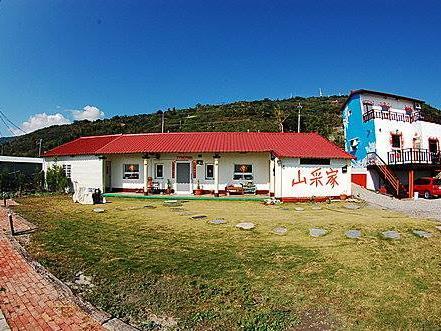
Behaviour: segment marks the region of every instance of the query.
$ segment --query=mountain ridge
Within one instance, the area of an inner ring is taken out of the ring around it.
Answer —
[[[284,131],[291,132],[297,131],[297,124],[298,106],[301,105],[301,132],[317,132],[342,147],[344,142],[341,114],[340,110],[347,96],[333,96],[321,97],[297,97],[272,100],[267,98],[253,101],[237,101],[229,103],[214,105],[206,105],[198,104],[193,107],[180,109],[172,108],[162,112],[143,114],[117,116],[92,122],[85,120],[63,125],[47,127],[30,133],[0,142],[1,147],[4,155],[25,156],[38,156],[38,141],[42,138],[42,151],[45,151],[81,136],[127,133],[146,133],[161,132],[161,120],[164,115],[164,132],[219,131],[266,131],[271,132],[280,131],[282,121]],[[423,104],[422,114],[428,121],[441,122],[441,111],[427,104]]]

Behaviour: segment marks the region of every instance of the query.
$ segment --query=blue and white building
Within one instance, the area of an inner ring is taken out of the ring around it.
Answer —
[[[345,137],[345,150],[357,158],[353,162],[352,181],[373,190],[386,190],[397,196],[413,195],[413,178],[436,175],[441,169],[440,153],[441,125],[425,121],[421,114],[422,100],[386,93],[362,89],[352,91],[342,108],[342,112]]]

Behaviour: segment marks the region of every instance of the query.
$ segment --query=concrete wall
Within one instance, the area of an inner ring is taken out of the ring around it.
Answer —
[[[291,159],[276,159],[275,184],[275,196],[279,198],[299,198],[322,197],[329,197],[338,196],[342,194],[351,195],[351,164],[350,160],[342,159],[331,159],[330,165],[300,165],[300,159],[295,158]],[[335,174],[336,183],[333,185],[330,179],[331,174]],[[343,173],[343,166],[347,166],[347,172]],[[320,177],[320,182],[314,180],[314,177]],[[313,173],[315,170],[315,176]]]
[[[345,150],[352,155],[356,157],[356,159],[352,161],[353,167],[366,167],[367,153],[370,152],[375,151],[375,130],[373,121],[363,122],[362,116],[363,114],[361,97],[358,95],[353,95],[342,112],[345,137]],[[352,140],[356,142],[356,146],[351,146],[351,142]]]
[[[71,178],[72,182],[78,182],[79,186],[83,187],[94,188],[98,188],[103,191],[104,187],[103,178],[103,160],[96,156],[67,156],[65,157],[51,158],[47,158],[43,164],[43,168],[46,172],[48,168],[54,164],[60,165],[61,166],[65,164],[67,165],[71,165]]]
[[[350,183],[351,173],[350,160],[331,160],[331,164],[326,166],[314,165],[300,165],[300,158],[274,160],[275,169],[274,182],[275,196],[284,198],[301,197],[313,197],[338,196],[342,194],[351,195],[351,187]],[[144,190],[144,160],[141,154],[135,155],[107,155],[105,159],[94,156],[61,157],[47,160],[44,165],[45,169],[55,163],[59,165],[67,164],[71,165],[71,180],[78,182],[80,186],[103,189],[104,185],[105,172],[104,168],[105,162],[111,161],[111,187],[115,190]],[[253,168],[253,181],[258,191],[268,193],[270,189],[270,153],[221,153],[219,161],[219,190],[223,191],[228,184],[239,184],[245,180],[233,180],[234,164],[251,164]],[[214,164],[213,153],[195,154],[164,154],[156,158],[152,158],[148,161],[152,168],[148,173],[153,177],[153,181],[158,182],[160,187],[165,189],[169,179],[175,189],[175,178],[172,178],[172,166],[176,160],[187,160],[191,162],[192,169],[195,165],[194,160],[202,161],[203,165],[196,165],[196,175],[194,179],[192,170],[192,188],[196,188],[198,179],[203,190],[211,191],[215,190],[214,179],[206,179],[206,164]],[[139,164],[139,179],[123,179],[124,164]],[[164,178],[155,178],[155,164],[162,164],[164,168]],[[317,169],[322,182],[315,186],[311,172]],[[336,171],[336,182],[333,187],[328,180],[330,176],[325,172]],[[293,185],[293,181],[299,180],[298,175],[299,169],[306,182]],[[341,172],[344,165],[348,166],[346,174]]]

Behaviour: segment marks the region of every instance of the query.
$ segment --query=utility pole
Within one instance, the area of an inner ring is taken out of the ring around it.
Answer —
[[[39,139],[39,141],[37,143],[39,147],[38,152],[38,156],[41,157],[42,144],[42,140],[44,139]]]
[[[300,133],[300,127],[301,113],[301,109],[303,108],[300,102],[299,102],[297,107],[298,111],[298,127],[297,132]]]
[[[164,133],[164,121],[165,123],[164,114],[166,112],[162,112],[161,125],[161,133]]]

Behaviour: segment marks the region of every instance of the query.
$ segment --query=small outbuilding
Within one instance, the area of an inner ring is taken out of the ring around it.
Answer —
[[[223,132],[189,132],[187,133],[164,133],[126,134],[82,137],[52,149],[43,155],[45,171],[54,164],[62,165],[67,175],[77,187],[98,188],[104,192],[130,192],[148,194],[212,194],[216,196],[224,194],[262,194],[276,197],[284,201],[293,201],[345,196],[351,196],[351,161],[353,157],[328,140],[315,133]]]

